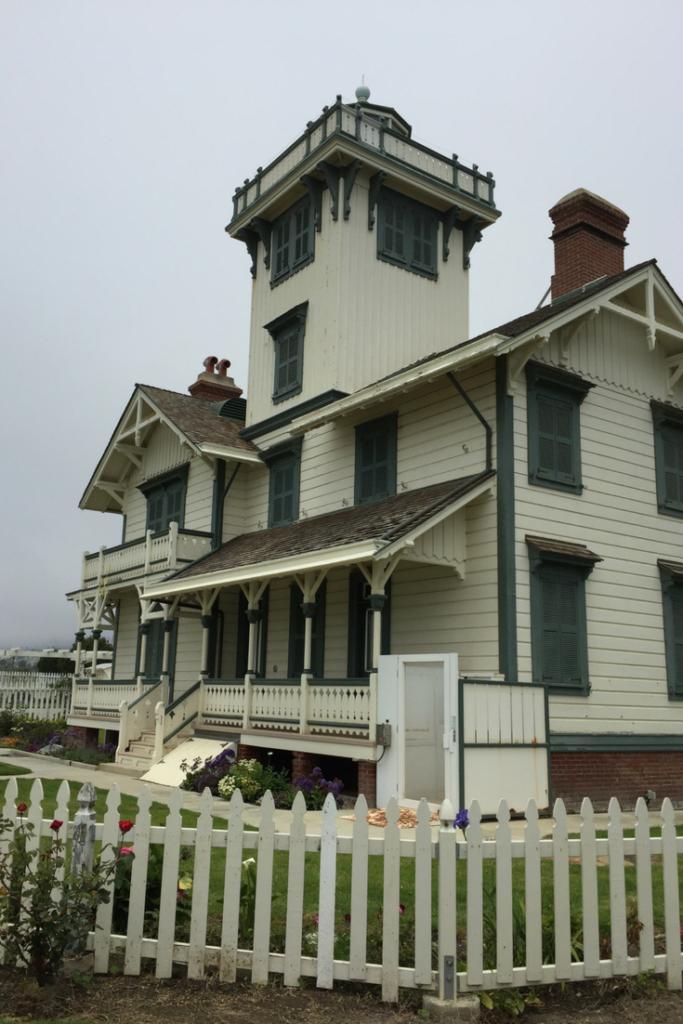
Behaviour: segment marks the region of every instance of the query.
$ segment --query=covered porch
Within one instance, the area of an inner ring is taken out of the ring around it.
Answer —
[[[365,507],[359,506],[238,537],[175,576],[147,586],[142,594],[141,650],[144,661],[146,624],[161,619],[165,637],[172,637],[175,623],[191,617],[194,623],[195,681],[182,689],[171,670],[172,643],[164,644],[158,683],[146,688],[121,710],[121,754],[138,741],[137,734],[154,732],[153,755],[157,760],[174,744],[193,734],[232,739],[246,747],[264,747],[307,755],[326,755],[373,763],[384,747],[377,719],[377,667],[379,655],[400,648],[400,638],[390,636],[392,620],[429,621],[430,608],[418,596],[414,610],[405,584],[422,566],[450,592],[465,578],[468,506],[487,505],[493,474],[485,473],[406,493]]]

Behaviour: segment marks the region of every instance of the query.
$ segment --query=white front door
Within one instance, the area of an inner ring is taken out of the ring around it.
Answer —
[[[439,805],[446,797],[455,804],[458,798],[457,715],[458,655],[393,655],[380,658],[378,719],[393,725],[392,746],[385,751],[378,765],[378,798],[381,806],[393,795],[410,803],[425,797],[431,803]]]

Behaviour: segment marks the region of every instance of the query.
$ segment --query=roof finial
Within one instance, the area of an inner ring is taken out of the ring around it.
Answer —
[[[365,77],[363,73],[362,78],[362,84],[355,90],[355,94],[356,98],[359,103],[365,103],[369,100],[370,94],[370,90],[365,84]]]

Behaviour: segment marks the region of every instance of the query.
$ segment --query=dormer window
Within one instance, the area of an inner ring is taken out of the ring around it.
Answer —
[[[307,196],[292,206],[275,221],[272,227],[272,248],[271,261],[272,271],[271,284],[275,285],[314,259],[314,238],[313,213],[310,197]]]
[[[187,486],[188,464],[169,473],[146,482],[139,487],[147,500],[147,511],[146,530],[156,533],[165,533],[172,522],[176,522],[179,527],[183,527],[186,490]]]
[[[274,369],[273,402],[280,402],[297,394],[302,390],[303,376],[303,348],[308,302],[294,308],[265,326],[274,342]]]
[[[437,278],[437,264],[436,260],[438,215],[432,208],[384,187],[380,192],[378,215],[378,258],[431,278]]]

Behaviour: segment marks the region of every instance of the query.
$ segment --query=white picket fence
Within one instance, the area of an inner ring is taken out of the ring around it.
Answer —
[[[653,836],[645,802],[637,802],[634,836],[624,836],[624,818],[616,800],[610,803],[607,837],[598,836],[591,802],[584,800],[579,836],[569,836],[564,804],[555,803],[552,836],[541,840],[536,806],[528,804],[523,839],[512,838],[508,807],[502,802],[493,834],[484,833],[477,804],[472,804],[466,837],[453,828],[453,808],[446,802],[435,825],[425,800],[418,805],[416,831],[409,833],[398,829],[398,807],[393,800],[387,809],[388,824],[381,835],[369,835],[365,798],[357,798],[352,837],[338,836],[336,806],[330,796],[324,806],[320,836],[306,833],[303,795],[296,796],[289,833],[276,833],[272,796],[264,797],[259,831],[244,829],[242,796],[236,791],[229,805],[227,829],[213,828],[214,802],[208,790],[202,796],[196,829],[181,825],[182,791],[171,791],[165,826],[151,826],[149,790],[144,790],[126,845],[134,845],[126,934],[112,933],[112,904],[101,905],[90,941],[96,973],[108,972],[113,954],[122,954],[124,974],[139,975],[143,960],[154,960],[157,978],[170,978],[173,963],[185,965],[188,978],[199,979],[214,969],[222,982],[233,982],[239,972],[249,972],[253,983],[264,984],[276,973],[291,987],[307,976],[324,989],[343,979],[380,985],[384,1001],[396,1001],[401,987],[437,991],[442,999],[456,999],[461,993],[653,972],[665,975],[669,989],[680,989],[683,969],[679,893],[679,858],[683,853],[683,837],[677,837],[672,803],[665,799],[658,821],[662,834]],[[176,917],[182,851],[193,851],[191,914],[188,933],[179,939]],[[145,906],[150,848],[156,843],[164,846],[158,915],[151,924]],[[106,814],[91,834],[106,847],[119,843],[120,792],[114,786],[108,793]],[[253,919],[247,930],[240,926],[240,901],[246,899],[243,861],[254,853],[257,858]],[[33,783],[28,818],[44,837],[52,835],[42,813],[43,790],[39,780]],[[374,962],[369,961],[369,892],[381,908],[381,937]],[[284,937],[274,950],[272,920],[274,896],[287,904]],[[304,884],[318,875],[315,924],[304,904]],[[211,901],[220,909],[220,941],[206,943]],[[12,778],[6,788],[4,817],[14,819],[18,783]],[[68,785],[61,784],[55,816],[67,821]],[[570,895],[580,889],[579,912],[572,920]],[[79,822],[94,818],[91,805],[81,805]],[[656,924],[656,894],[663,907],[663,923]],[[599,919],[601,893],[608,925]],[[543,905],[553,907],[549,921],[543,921]],[[413,906],[402,906],[412,888]],[[347,891],[341,892],[341,879],[349,879]]]
[[[71,680],[68,676],[68,684],[64,684],[65,674],[1,670],[0,675],[0,710],[14,710],[28,717],[38,719],[54,719],[66,717],[70,707],[71,697]]]

